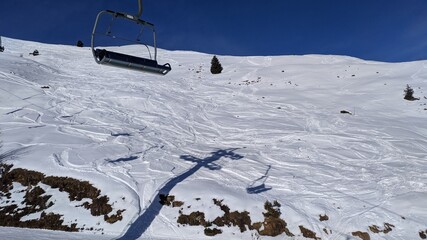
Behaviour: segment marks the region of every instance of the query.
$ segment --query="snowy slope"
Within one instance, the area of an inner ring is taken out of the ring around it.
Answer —
[[[78,210],[59,192],[53,193],[58,203],[53,210],[64,215],[64,222],[71,223],[77,220],[79,226],[102,228],[103,232],[86,230],[77,234],[40,230],[0,228],[0,239],[18,239],[15,235],[27,234],[35,239],[63,238],[72,239],[113,239],[121,236],[125,239],[212,239],[204,235],[202,226],[183,226],[177,223],[178,208],[158,205],[157,193],[171,194],[184,203],[184,214],[197,210],[205,212],[206,219],[213,221],[222,211],[212,203],[212,199],[221,199],[233,211],[249,211],[253,222],[263,221],[264,202],[278,200],[282,216],[294,237],[288,239],[305,239],[298,226],[312,230],[321,239],[351,239],[354,231],[368,232],[372,239],[420,239],[419,231],[427,231],[427,105],[427,62],[391,63],[372,62],[349,57],[313,55],[301,56],[253,57],[218,56],[224,70],[222,74],[213,75],[209,73],[211,55],[180,51],[159,51],[159,63],[171,63],[173,69],[167,76],[158,76],[98,65],[94,61],[89,48],[45,44],[2,38],[6,51],[0,55],[0,138],[3,143],[2,152],[10,153],[3,161],[15,166],[42,172],[47,175],[66,176],[89,181],[113,201],[115,209],[126,209],[120,222],[109,224],[83,210]],[[287,239],[285,233],[275,237],[258,236],[254,230],[241,233],[238,227],[223,227],[218,239]],[[407,83],[412,86],[419,101],[405,101],[402,95]],[[389,233],[373,233],[368,227],[375,225],[383,228],[385,222],[394,225]],[[116,48],[126,52],[138,52],[136,45]],[[319,214],[329,216],[328,221],[319,221]],[[39,56],[28,55],[35,49],[41,52]],[[340,114],[341,109],[354,114]]]

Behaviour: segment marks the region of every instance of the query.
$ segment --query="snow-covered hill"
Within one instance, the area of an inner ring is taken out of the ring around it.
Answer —
[[[101,191],[99,196],[107,196],[112,208],[110,215],[121,210],[122,219],[112,224],[104,220],[104,215],[94,216],[82,206],[87,199],[71,201],[66,191],[60,191],[42,180],[36,183],[53,204],[43,211],[60,214],[64,225],[73,225],[82,233],[0,227],[0,239],[136,239],[212,239],[205,234],[217,231],[214,239],[303,239],[317,237],[323,239],[360,239],[368,234],[371,239],[420,239],[427,231],[427,62],[387,63],[366,61],[349,57],[313,55],[300,56],[252,57],[217,56],[225,70],[222,74],[214,75],[209,72],[212,55],[180,51],[159,51],[159,63],[171,63],[173,69],[167,76],[158,76],[98,65],[94,61],[89,48],[44,44],[4,38],[5,52],[0,53],[0,117],[1,163],[42,173],[46,176],[67,177],[88,182]],[[22,199],[31,188],[14,181],[10,196],[0,195],[0,212],[14,202],[21,208],[26,206]],[[274,237],[264,236],[273,220],[267,219],[269,202],[278,218],[272,228],[283,231]],[[418,101],[406,101],[402,97],[407,84],[413,88]],[[171,206],[159,204],[160,196],[170,195]],[[40,211],[23,217],[22,221],[42,218]],[[116,48],[126,52],[139,52],[137,45]],[[238,216],[236,222],[226,222],[232,216]],[[40,52],[39,56],[28,55],[36,49]]]

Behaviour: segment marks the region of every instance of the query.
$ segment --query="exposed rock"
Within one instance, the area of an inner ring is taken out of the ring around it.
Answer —
[[[260,235],[269,236],[277,236],[283,233],[284,233],[288,236],[294,236],[294,234],[290,232],[288,228],[287,229],[287,224],[284,220],[280,218],[281,213],[280,211],[280,207],[281,205],[276,201],[274,201],[272,205],[268,200],[264,205],[264,207],[266,211],[267,212],[263,213],[265,220],[261,223],[255,223],[251,226],[257,230]],[[263,228],[264,229],[260,230],[262,226]]]
[[[315,232],[314,232],[310,230],[305,228],[304,226],[300,225],[299,227],[301,232],[305,238],[310,238],[318,240],[319,240],[321,239],[317,237]]]
[[[394,225],[388,223],[384,223],[384,228],[381,229],[381,227],[375,225],[369,226],[369,230],[374,233],[379,233],[381,232],[385,234],[386,234],[393,230],[391,229],[395,227]]]
[[[221,217],[217,217],[212,223],[218,226],[226,226],[224,225],[231,226],[238,226],[241,232],[247,231],[247,227],[250,231],[252,229],[251,224],[251,219],[248,212],[247,211],[241,212],[236,211],[230,212],[230,208],[222,203],[223,200],[219,201],[215,199],[213,199],[215,205],[219,206],[220,208],[224,213],[225,214]]]
[[[210,236],[214,236],[218,234],[220,234],[223,232],[220,229],[216,228],[205,228],[204,233],[206,234],[204,235]]]
[[[110,204],[108,204],[109,199],[107,196],[104,196],[100,197],[95,199],[94,198],[92,203],[90,206],[90,210],[92,215],[94,216],[98,216],[106,214],[109,214],[112,210],[112,208]]]
[[[118,221],[121,221],[123,217],[122,218],[122,213],[126,210],[117,210],[116,214],[114,214],[110,216],[109,217],[106,213],[104,216],[104,220],[109,223],[112,224]]]
[[[371,239],[369,234],[366,232],[356,231],[358,232],[352,232],[352,235],[356,237],[358,237],[363,240],[369,240]]]
[[[180,207],[184,205],[184,202],[180,201],[175,201],[175,196],[171,195],[164,194],[160,194],[159,196],[160,200],[159,201],[161,205],[163,205],[175,207]]]
[[[329,220],[329,218],[326,214],[324,215],[319,215],[319,220],[321,221],[325,221]]]
[[[202,212],[196,211],[198,212],[193,212],[188,215],[182,214],[178,217],[177,222],[180,224],[194,226],[205,226],[206,223],[205,218],[205,214]]]

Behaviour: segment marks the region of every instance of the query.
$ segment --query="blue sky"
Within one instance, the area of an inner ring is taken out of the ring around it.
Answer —
[[[427,60],[427,0],[214,0],[143,0],[144,10],[142,18],[156,25],[159,47],[171,50],[189,50],[222,55],[254,55],[327,54],[348,55],[364,59],[394,62],[420,60]],[[79,39],[89,46],[91,33],[96,15],[101,10],[108,9],[132,13],[137,11],[137,0],[2,0],[0,10],[0,35],[15,38],[42,42],[74,45]]]

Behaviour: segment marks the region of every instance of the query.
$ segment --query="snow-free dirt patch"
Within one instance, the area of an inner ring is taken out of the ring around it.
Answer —
[[[177,219],[178,223],[185,226],[201,226],[205,227],[205,235],[212,236],[223,233],[222,232],[221,228],[228,227],[237,227],[242,232],[254,230],[258,232],[259,235],[266,236],[277,236],[284,233],[288,236],[294,236],[287,227],[287,223],[281,218],[280,205],[277,201],[272,202],[266,201],[264,205],[265,210],[264,214],[264,221],[252,223],[250,213],[246,211],[241,212],[237,211],[232,211],[227,205],[223,204],[223,200],[212,199],[213,204],[219,207],[224,215],[216,217],[213,221],[207,221],[205,217],[205,213],[200,211],[195,211],[185,215],[182,211],[182,207],[179,211],[179,215]],[[175,196],[162,195],[160,201],[163,205],[172,206],[174,205]],[[305,229],[304,234],[310,230]]]
[[[52,196],[47,194],[41,186],[60,190],[58,191],[68,193],[70,201],[83,201],[85,202],[77,207],[83,207],[90,211],[92,216],[98,216],[103,215],[105,221],[112,224],[122,219],[121,213],[125,210],[119,210],[114,214],[110,214],[113,210],[107,195],[100,196],[100,191],[87,181],[82,181],[72,178],[65,177],[47,176],[40,172],[19,168],[13,168],[14,165],[0,164],[0,180],[1,184],[0,189],[0,226],[48,229],[52,230],[71,231],[78,231],[85,228],[78,228],[78,224],[74,223],[70,225],[63,224],[62,215],[51,212],[48,209],[56,204],[50,200]],[[38,213],[40,217],[29,220],[21,220],[24,218]]]
[[[359,238],[363,240],[369,240],[371,239],[369,234],[367,232],[357,231],[356,232],[352,232],[352,235]]]

